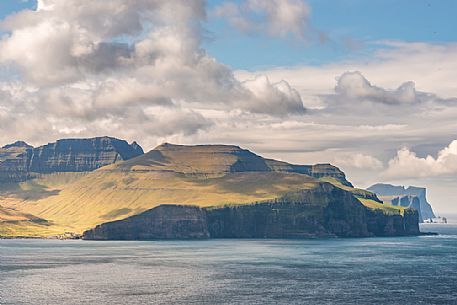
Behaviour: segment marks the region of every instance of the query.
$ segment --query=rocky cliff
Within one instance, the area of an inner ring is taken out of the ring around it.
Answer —
[[[411,208],[416,209],[419,213],[419,221],[422,222],[427,219],[435,218],[435,215],[431,206],[426,197],[426,188],[417,187],[411,186],[407,188],[403,186],[396,186],[388,184],[376,184],[367,189],[370,191],[377,194],[380,198],[380,199],[393,205],[394,206],[399,206]]]
[[[130,145],[125,141],[109,137],[99,137],[88,139],[66,139],[35,148],[23,142],[18,142],[5,146],[0,149],[0,183],[17,182],[26,180],[34,176],[34,174],[42,174],[60,172],[81,172],[92,171],[103,166],[123,160],[127,160],[138,156],[144,153],[141,147],[135,142]]]
[[[160,206],[135,216],[129,217],[124,220],[111,222],[99,225],[95,229],[84,232],[84,239],[93,240],[141,240],[164,239],[198,239],[209,238],[205,211],[198,207],[190,206],[165,205]]]
[[[418,212],[409,209],[404,215],[388,215],[379,211],[370,210],[361,204],[351,193],[325,183],[314,189],[291,193],[275,200],[251,204],[201,209],[197,207],[181,206],[160,206],[137,216],[114,222],[106,223],[84,233],[84,239],[108,240],[113,239],[151,239],[176,238],[180,239],[195,238],[303,238],[335,236],[340,237],[399,236],[420,234],[418,224]]]
[[[33,147],[22,141],[18,141],[16,142],[5,146],[0,149],[0,183],[22,181],[26,179],[29,175],[29,170],[30,159],[33,151]]]

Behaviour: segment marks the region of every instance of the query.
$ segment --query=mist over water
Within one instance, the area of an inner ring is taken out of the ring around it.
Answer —
[[[292,240],[236,240],[120,242],[57,241],[41,240],[0,240],[0,304],[250,304],[457,304],[457,225],[430,225],[421,228],[425,231],[439,231],[441,235],[435,236],[392,238]]]

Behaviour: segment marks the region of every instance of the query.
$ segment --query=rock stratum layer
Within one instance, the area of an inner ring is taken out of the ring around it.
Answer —
[[[403,215],[387,215],[380,211],[374,211],[364,206],[349,192],[340,189],[328,184],[323,184],[316,188],[287,195],[277,200],[247,205],[210,208],[202,209],[198,207],[170,205],[162,205],[139,215],[130,217],[126,219],[103,224],[85,232],[83,238],[89,240],[140,240],[163,239],[239,238],[280,238],[295,239],[317,237],[355,237],[419,235],[418,212],[410,209]]]
[[[64,139],[35,148],[21,141],[5,146],[0,149],[0,183],[7,183],[20,182],[34,177],[35,174],[46,174],[60,172],[89,172],[106,165],[136,157],[144,153],[141,147],[134,142],[130,146],[126,141],[108,137],[99,137],[90,139]]]

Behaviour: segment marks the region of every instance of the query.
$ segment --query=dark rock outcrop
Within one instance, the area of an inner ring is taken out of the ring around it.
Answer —
[[[17,142],[13,144],[5,146],[0,149],[0,182],[18,182],[26,180],[34,176],[34,174],[42,174],[58,172],[81,172],[92,171],[101,167],[107,165],[123,160],[127,160],[138,156],[144,153],[141,147],[135,142],[130,145],[125,141],[109,137],[99,137],[88,139],[66,139],[35,148],[23,142]]]
[[[90,240],[143,240],[166,239],[204,239],[210,237],[207,228],[206,214],[204,210],[193,206],[166,205],[162,205],[143,213],[127,218],[123,220],[106,223],[84,233],[83,238]]]
[[[420,234],[418,224],[418,212],[413,210],[406,210],[405,215],[388,215],[380,211],[373,211],[362,205],[351,193],[335,187],[326,182],[314,189],[288,194],[280,199],[252,204],[211,208],[204,210],[197,207],[187,206],[159,206],[142,214],[119,221],[103,224],[84,233],[83,238],[88,239],[106,240],[115,239],[157,239],[214,238],[303,238],[335,236],[340,237],[397,236],[416,235]]]
[[[367,190],[379,195],[383,201],[388,201],[393,205],[397,205],[410,208],[416,209],[419,213],[419,221],[422,222],[427,219],[432,219],[436,217],[430,204],[427,200],[426,195],[426,188],[417,187],[411,186],[407,188],[403,186],[396,186],[388,184],[376,184],[372,186]]]

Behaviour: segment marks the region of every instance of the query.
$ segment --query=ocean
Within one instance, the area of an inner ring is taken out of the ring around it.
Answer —
[[[42,240],[0,240],[0,304],[208,304],[428,304],[457,304],[457,225],[442,225],[430,224],[422,226],[422,230],[440,232],[439,236],[384,238],[324,239],[304,240],[239,240],[235,239],[196,241],[104,242],[69,240],[64,241]]]

